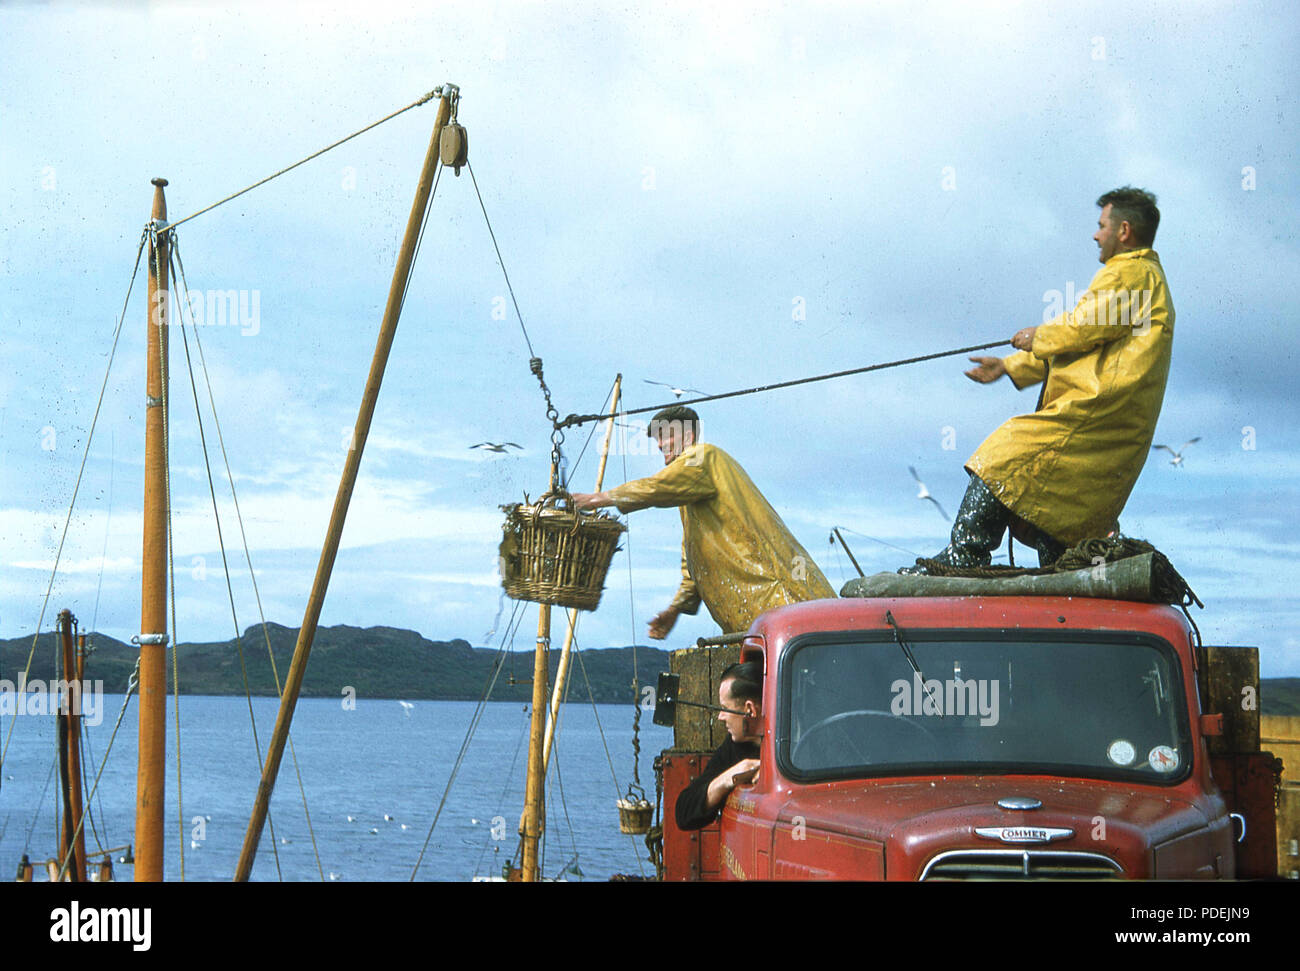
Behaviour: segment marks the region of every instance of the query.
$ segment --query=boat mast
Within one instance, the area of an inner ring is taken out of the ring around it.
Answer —
[[[441,88],[438,112],[390,287],[388,299],[342,478],[337,491],[327,535],[285,683],[277,719],[234,880],[247,882],[253,865],[324,600],[389,353],[391,349],[439,158],[441,134],[451,114],[452,100],[458,97],[458,87],[448,84]]]
[[[149,247],[147,326],[148,333],[145,466],[139,688],[139,725],[134,880],[140,882],[163,880],[163,821],[165,777],[166,656],[167,536],[166,433],[163,404],[166,396],[167,324],[169,233],[150,234]],[[154,226],[166,225],[165,179],[155,177],[152,216]]]
[[[86,878],[86,858],[82,801],[80,753],[82,678],[84,658],[74,650],[73,631],[75,620],[70,611],[62,610],[58,619],[62,650],[63,701],[58,714],[64,809],[64,817],[59,852],[60,865],[66,866],[72,882],[84,882]],[[68,864],[70,847],[75,848],[72,861]]]
[[[562,695],[568,680],[578,610],[570,608],[567,612],[568,623],[555,683],[553,687],[546,727],[541,766],[544,775],[548,769]],[[615,420],[611,417],[607,422],[601,453],[594,492],[601,492]],[[621,396],[621,374],[617,374],[614,385],[609,411],[611,415],[618,413]]]
[[[540,835],[543,821],[544,785],[562,686],[566,678],[576,621],[576,610],[569,610],[569,621],[554,693],[549,710],[549,722],[546,717],[551,615],[551,604],[540,604],[537,631],[524,811],[521,824],[522,852],[521,878],[523,882],[537,882],[540,878],[538,861]],[[606,431],[596,488],[599,492],[603,478],[613,424],[611,419]],[[615,384],[611,412],[617,411],[622,375],[617,375]],[[556,489],[558,470],[553,458],[548,493]]]

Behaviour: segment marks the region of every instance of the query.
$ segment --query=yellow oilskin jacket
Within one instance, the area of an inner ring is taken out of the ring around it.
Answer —
[[[816,564],[791,533],[739,464],[720,448],[706,443],[695,443],[657,474],[607,490],[622,513],[649,507],[679,507],[683,528],[682,583],[671,605],[684,613],[696,613],[701,599],[724,632],[745,631],[761,612],[775,607],[806,600],[835,597],[835,593]]]
[[[967,463],[966,469],[978,476],[1014,514],[1068,545],[1112,531],[1148,456],[1162,404],[1170,363],[1175,313],[1162,267],[1154,250],[1145,248],[1115,254],[1098,272],[1074,308],[1036,328],[1031,350],[1008,355],[1003,362],[1017,389],[1046,380],[1038,411],[1009,420],[988,437]]]

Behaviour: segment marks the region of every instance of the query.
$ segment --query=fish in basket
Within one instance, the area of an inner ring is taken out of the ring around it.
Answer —
[[[608,568],[626,526],[614,517],[604,514],[575,510],[568,492],[548,493],[532,504],[525,494],[525,503],[501,506],[506,513],[499,553],[504,589],[512,599],[593,611],[599,602]]]

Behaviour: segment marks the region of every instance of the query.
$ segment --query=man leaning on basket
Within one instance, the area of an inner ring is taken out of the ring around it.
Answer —
[[[653,476],[628,482],[603,492],[573,495],[575,507],[588,510],[613,505],[623,513],[650,507],[679,507],[683,527],[682,582],[671,604],[649,623],[650,638],[665,639],[681,613],[695,614],[701,601],[724,632],[745,631],[761,612],[785,604],[836,596],[823,574],[737,462],[722,449],[699,441],[699,418],[692,408],[676,405],[654,415],[647,433],[656,439],[666,466]]]

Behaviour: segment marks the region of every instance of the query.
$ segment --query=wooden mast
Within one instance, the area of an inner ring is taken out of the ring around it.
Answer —
[[[567,683],[572,654],[572,646],[576,629],[577,609],[567,609],[568,623],[560,661],[557,668],[557,677],[552,692],[543,748],[542,767],[543,775],[547,771],[563,692]],[[613,417],[607,421],[594,492],[601,492],[614,424]],[[616,414],[619,408],[621,392],[621,374],[617,374],[614,384],[610,414]]]
[[[167,316],[169,249],[169,233],[151,234],[149,245],[147,331],[147,380],[141,624],[140,628],[139,723],[134,879],[138,882],[163,880],[163,820],[166,694],[167,497],[166,488],[166,433],[163,404],[166,394],[164,376],[167,357]],[[155,225],[166,224],[165,179],[155,177],[152,216]]]
[[[84,833],[79,742],[81,729],[82,667],[74,649],[73,628],[75,621],[70,611],[62,610],[58,619],[62,645],[63,700],[58,715],[65,808],[59,852],[60,866],[66,866],[72,882],[84,882],[86,878],[86,857]],[[69,848],[73,849],[73,860],[69,863]]]
[[[441,133],[450,116],[452,99],[459,94],[455,85],[443,85],[438,112],[397,261],[371,367],[320,559],[281,699],[280,708],[234,879],[248,881],[256,854],[321,611],[387,361],[394,337],[439,157]]]
[[[576,621],[576,611],[569,611],[569,622],[551,708],[550,726],[546,722],[544,711],[546,707],[551,617],[551,605],[542,603],[539,607],[538,629],[535,658],[525,801],[521,830],[523,848],[521,877],[523,882],[537,882],[540,878],[538,861],[540,836],[543,818],[545,774],[553,735],[553,725],[562,685],[566,676]],[[597,492],[603,479],[612,425],[611,420],[606,433],[597,480]],[[558,471],[553,457],[549,491],[555,491]],[[616,379],[612,411],[617,411],[621,374]]]

